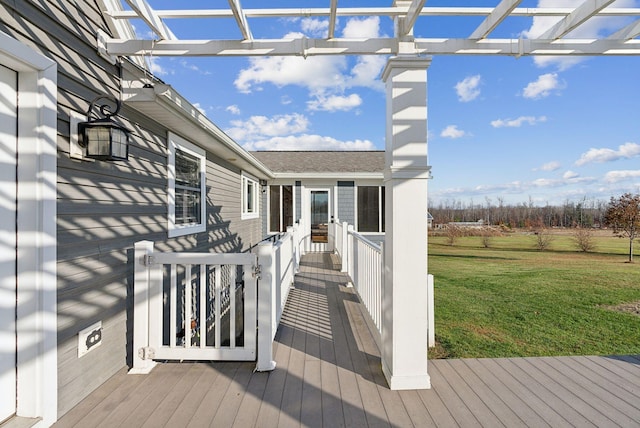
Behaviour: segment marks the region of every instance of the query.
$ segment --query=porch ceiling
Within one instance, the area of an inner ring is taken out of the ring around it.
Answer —
[[[105,0],[106,15],[111,19],[113,29],[120,23],[141,20],[151,29],[149,37],[133,36],[132,32],[118,31],[115,38],[105,40],[103,48],[109,54],[115,56],[200,56],[369,55],[422,54],[429,55],[504,55],[515,56],[538,55],[640,55],[640,8],[610,7],[614,0],[584,0],[578,7],[519,7],[523,0],[503,0],[490,7],[470,7],[459,5],[429,6],[425,0],[395,1],[390,7],[338,7],[338,0],[327,0],[328,7],[243,9],[239,0],[229,0],[227,8],[159,10],[153,8],[154,0],[126,0],[130,10],[124,10],[117,0]],[[256,37],[251,24],[266,18],[308,18],[326,18],[329,22],[326,38],[292,38],[270,39]],[[395,21],[395,34],[387,37],[359,39],[335,37],[336,20],[340,17],[363,17],[374,16],[390,18]],[[214,36],[215,25],[209,26],[211,37],[206,36],[196,39],[184,39],[172,32],[168,22],[172,19],[192,20],[211,19],[234,19],[238,28],[226,37]],[[500,26],[519,18],[534,19],[556,17],[555,23],[537,36],[529,34],[526,39],[520,33],[504,38]],[[581,36],[585,25],[599,17],[623,17],[609,33],[590,37]],[[451,37],[451,22],[455,22],[456,34],[464,35]]]

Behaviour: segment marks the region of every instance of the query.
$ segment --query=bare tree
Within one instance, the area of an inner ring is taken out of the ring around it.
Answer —
[[[618,198],[611,198],[605,217],[605,223],[612,227],[613,231],[616,236],[629,238],[629,262],[633,262],[633,241],[640,236],[640,194],[625,193]]]
[[[536,238],[535,243],[536,248],[541,251],[548,249],[553,239],[553,236],[548,229],[542,228],[543,229],[538,229],[535,233]]]
[[[573,239],[578,249],[584,252],[592,252],[595,248],[594,235],[591,229],[577,227],[573,233]]]
[[[445,233],[446,231],[447,242],[450,246],[454,245],[457,239],[463,235],[462,231],[460,228],[453,225],[447,225]]]

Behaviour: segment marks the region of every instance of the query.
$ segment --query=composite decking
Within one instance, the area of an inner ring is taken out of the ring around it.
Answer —
[[[379,352],[364,309],[353,290],[346,286],[347,276],[331,268],[331,258],[326,254],[309,254],[304,257],[277,333],[274,351],[277,368],[271,373],[254,373],[255,364],[234,362],[161,363],[149,375],[127,375],[124,368],[59,420],[55,427],[232,427],[363,427],[367,426],[422,427],[519,427],[573,427],[640,427],[640,356],[430,360],[429,368],[433,389],[417,391],[389,391],[382,373]]]

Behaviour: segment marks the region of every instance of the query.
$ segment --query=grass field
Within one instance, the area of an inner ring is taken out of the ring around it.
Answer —
[[[435,276],[435,310],[437,347],[430,352],[430,358],[498,357],[575,355],[640,354],[640,315],[611,308],[623,304],[632,307],[640,303],[640,255],[635,251],[636,263],[628,263],[628,240],[612,237],[610,232],[595,236],[596,249],[589,253],[578,252],[568,233],[555,235],[548,251],[535,250],[535,236],[517,233],[492,238],[490,248],[484,248],[480,237],[460,237],[452,246],[447,244],[445,237],[429,236],[429,271]]]

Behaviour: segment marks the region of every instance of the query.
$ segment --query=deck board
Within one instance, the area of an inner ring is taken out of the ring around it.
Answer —
[[[254,372],[255,362],[160,362],[149,375],[127,375],[125,368],[56,422],[56,427],[126,426],[131,427],[213,426],[218,427],[423,427],[506,427],[533,426],[537,427],[608,426],[638,427],[640,419],[640,358],[636,356],[611,356],[429,360],[432,389],[415,391],[389,391],[381,369],[380,355],[371,321],[353,288],[348,288],[346,275],[332,269],[331,259],[325,254],[310,254],[304,256],[276,335],[273,350],[277,369],[267,373]]]

